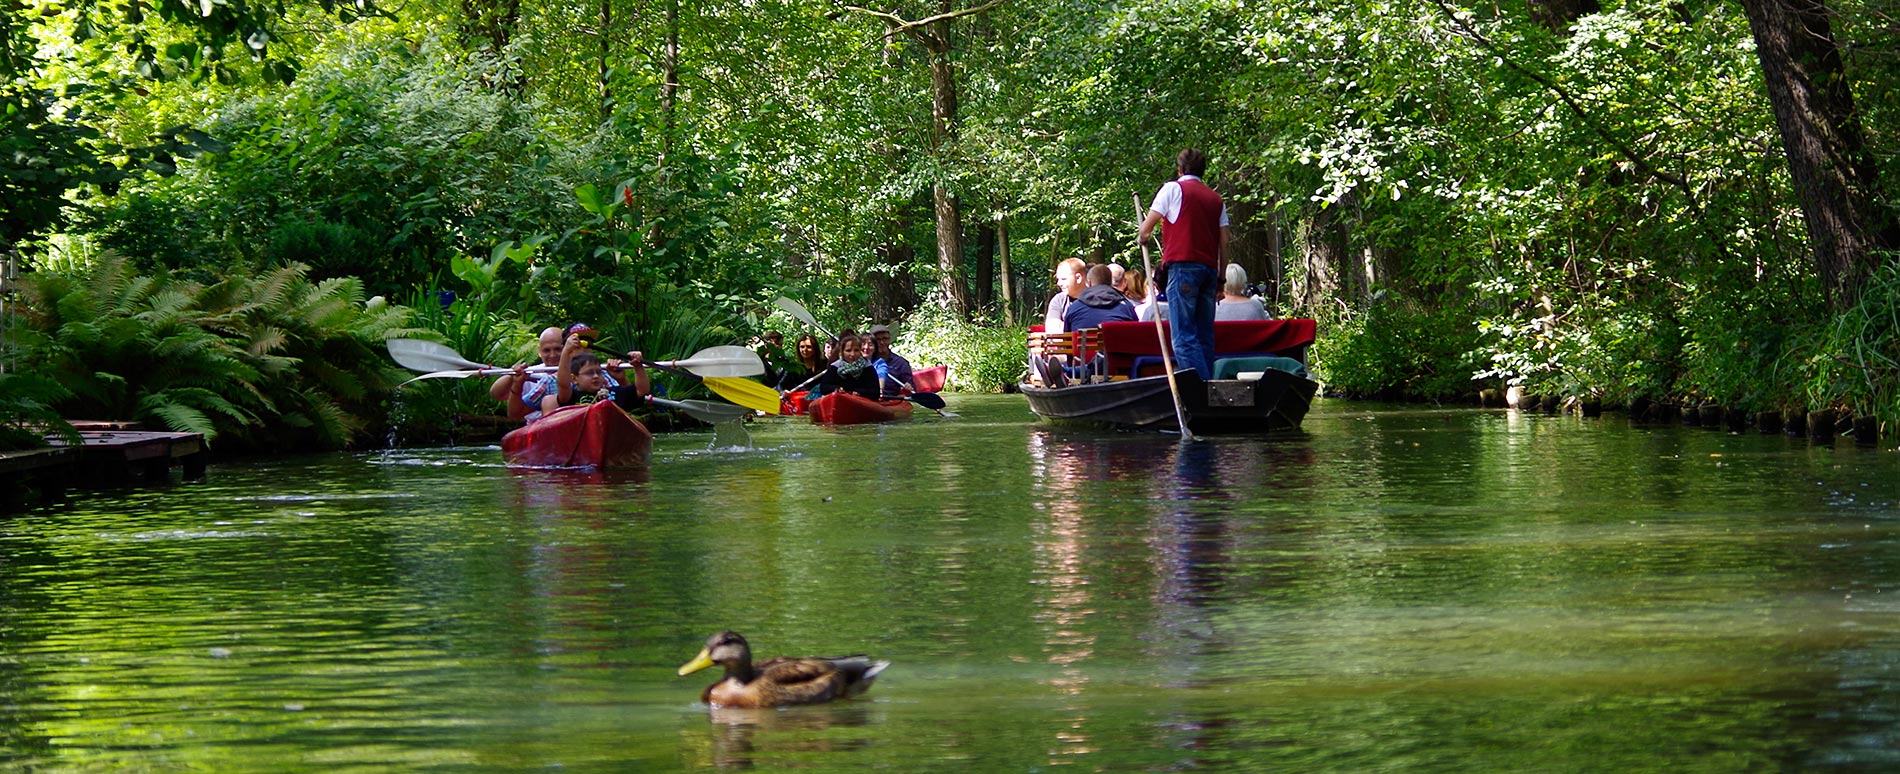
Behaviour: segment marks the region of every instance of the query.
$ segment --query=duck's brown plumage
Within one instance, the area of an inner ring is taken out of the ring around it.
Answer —
[[[701,697],[705,703],[718,708],[759,708],[818,703],[859,694],[868,689],[875,678],[889,663],[862,655],[828,658],[795,658],[779,657],[753,664],[748,642],[736,632],[722,632],[710,638],[697,658],[678,669],[681,676],[718,664],[725,668],[724,678],[707,687]]]

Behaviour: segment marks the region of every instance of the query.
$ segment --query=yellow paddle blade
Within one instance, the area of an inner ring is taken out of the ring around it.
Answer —
[[[774,389],[751,379],[734,377],[717,377],[709,376],[702,379],[705,385],[720,397],[739,406],[775,415],[780,413],[780,394]]]

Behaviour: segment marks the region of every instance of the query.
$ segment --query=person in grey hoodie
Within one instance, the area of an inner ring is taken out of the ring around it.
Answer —
[[[1064,313],[1064,329],[1072,331],[1098,327],[1104,322],[1115,321],[1137,321],[1134,305],[1112,285],[1112,273],[1109,266],[1099,264],[1090,267],[1087,274],[1087,286]]]

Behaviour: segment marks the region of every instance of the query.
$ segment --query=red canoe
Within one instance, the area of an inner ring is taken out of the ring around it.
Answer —
[[[895,400],[873,401],[848,392],[838,391],[826,395],[808,404],[809,413],[815,423],[828,424],[853,424],[885,422],[900,419],[909,419],[913,406],[909,401]]]
[[[783,394],[781,398],[781,416],[795,416],[807,414],[809,406],[808,391],[798,390]]]
[[[912,380],[912,390],[919,392],[942,392],[946,385],[948,370],[947,366],[939,365],[913,371]]]
[[[546,467],[634,468],[646,466],[650,452],[652,436],[645,427],[612,402],[604,400],[589,404],[562,407],[533,423],[508,433],[502,440],[504,458],[508,465]]]

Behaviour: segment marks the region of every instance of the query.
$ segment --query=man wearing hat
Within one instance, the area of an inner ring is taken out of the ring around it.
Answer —
[[[875,346],[871,357],[874,367],[883,366],[879,369],[882,394],[886,397],[894,397],[910,387],[912,380],[912,368],[908,360],[893,352],[891,348],[892,335],[890,328],[884,325],[877,325],[870,330]]]

